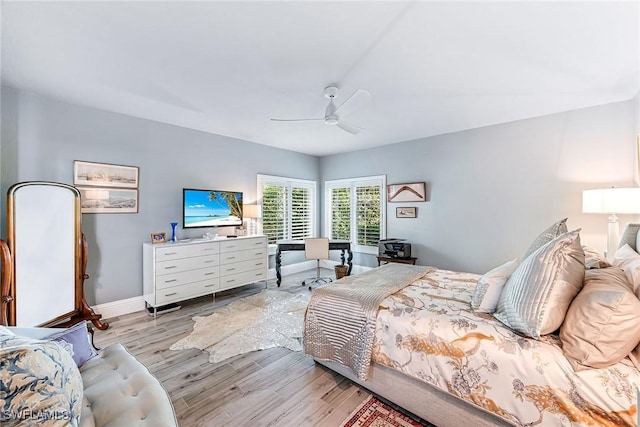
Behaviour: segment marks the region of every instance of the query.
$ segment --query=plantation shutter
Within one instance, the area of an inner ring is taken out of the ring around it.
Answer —
[[[258,175],[258,197],[262,202],[262,233],[267,236],[269,244],[274,244],[281,240],[288,240],[292,239],[301,240],[308,237],[312,237],[315,229],[315,200],[316,182],[314,181],[278,177],[266,175]]]
[[[335,239],[350,240],[351,232],[351,189],[343,187],[341,188],[335,188],[331,189],[331,239]]]
[[[312,219],[311,192],[309,188],[297,187],[293,186],[291,189],[291,238],[295,240],[301,240],[312,235]]]
[[[377,246],[378,242],[381,238],[381,229],[380,225],[381,217],[381,189],[379,185],[373,186],[362,186],[356,187],[356,202],[357,244],[365,246]]]
[[[326,235],[333,239],[351,240],[352,244],[352,250],[356,252],[377,254],[379,240],[384,239],[386,235],[385,219],[386,201],[385,195],[386,183],[386,176],[377,176],[325,181],[325,213]]]
[[[286,229],[286,225],[288,222],[288,187],[280,185],[271,185],[267,184],[263,186],[262,205],[262,224],[263,232],[268,238],[268,243],[272,244],[279,240],[283,240],[287,238]]]

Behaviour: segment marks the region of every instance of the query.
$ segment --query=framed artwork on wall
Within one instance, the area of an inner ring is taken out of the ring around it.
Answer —
[[[397,207],[396,210],[396,218],[416,218],[417,216],[417,208],[415,207]]]
[[[421,202],[426,201],[426,186],[425,182],[419,182],[417,183],[393,184],[387,185],[387,202]]]
[[[138,188],[138,182],[139,168],[134,166],[129,166],[74,160],[73,185],[90,186],[114,187],[123,188]]]
[[[81,209],[82,213],[138,213],[138,189],[115,188],[93,187],[77,187],[81,194]]]

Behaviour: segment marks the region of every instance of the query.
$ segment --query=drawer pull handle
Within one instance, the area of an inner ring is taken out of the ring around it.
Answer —
[[[166,283],[176,282],[178,280],[176,279],[171,279],[169,280],[165,280],[165,284]]]
[[[210,251],[215,250],[215,248],[204,248],[204,251]]]
[[[173,293],[165,294],[166,297],[173,296],[173,295],[177,295],[176,291],[175,293],[174,291]]]
[[[256,252],[255,255],[261,255],[264,253],[260,252]]]
[[[254,275],[258,276],[262,276],[262,273],[257,273]]]
[[[215,261],[213,260],[207,260],[209,261],[205,261],[205,263],[212,263]]]
[[[230,256],[232,257],[228,257],[225,259],[230,260],[237,258],[234,256]]]
[[[261,262],[259,263],[254,264],[257,266],[260,266],[264,264]]]
[[[213,275],[216,273],[212,272],[207,272],[209,273],[205,273],[205,276]]]
[[[213,287],[216,285],[213,284],[209,284],[211,285],[205,285],[205,288]]]
[[[177,253],[175,252],[166,252],[165,255],[174,255]]]
[[[237,268],[229,268],[227,269],[225,270],[227,271],[233,271]]]
[[[178,267],[176,266],[168,266],[164,268],[166,269],[164,270],[170,269],[174,269]]]
[[[256,242],[253,244],[258,245],[262,245],[262,242]]]
[[[229,279],[231,280],[227,280],[226,283],[231,283],[237,281],[234,279]]]

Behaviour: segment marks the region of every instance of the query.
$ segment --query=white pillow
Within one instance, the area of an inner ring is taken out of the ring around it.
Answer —
[[[640,287],[640,254],[634,251],[629,244],[626,244],[618,249],[614,256],[612,263],[612,265],[621,268],[624,272],[630,284],[632,284],[634,292]]]
[[[503,288],[496,310],[493,316],[512,329],[538,340],[543,335],[551,333],[560,327],[571,302],[582,287],[585,274],[584,255],[580,242],[579,229],[561,235],[536,251],[524,260],[512,274]]]
[[[478,281],[471,302],[471,306],[474,311],[480,313],[491,313],[495,312],[503,288],[507,280],[519,265],[518,259],[515,258],[491,270],[483,275]]]

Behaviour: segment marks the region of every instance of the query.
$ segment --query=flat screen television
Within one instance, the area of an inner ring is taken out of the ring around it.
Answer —
[[[242,215],[243,197],[243,192],[196,189],[183,189],[183,228],[187,229],[194,228],[216,227],[227,226],[242,226],[243,219]]]

